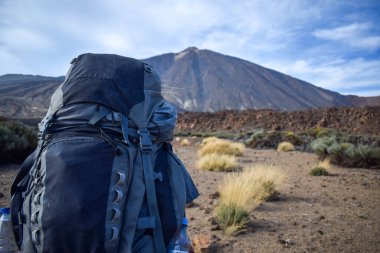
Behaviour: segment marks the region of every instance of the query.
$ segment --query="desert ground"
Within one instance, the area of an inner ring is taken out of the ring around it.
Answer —
[[[195,165],[197,158],[196,153],[202,139],[197,138],[190,138],[190,147],[181,147],[177,141],[174,145],[176,151],[188,169],[200,191],[201,195],[192,206],[187,208],[187,214],[190,220],[189,233],[193,239],[200,236],[211,237],[212,244],[209,248],[209,252],[323,252],[380,252],[380,171],[356,168],[345,168],[333,166],[330,171],[332,175],[318,177],[309,175],[309,171],[318,163],[318,157],[313,154],[294,151],[285,153],[272,150],[262,150],[246,149],[244,156],[239,158],[240,166],[245,167],[253,165],[266,164],[281,167],[288,178],[278,188],[279,195],[270,201],[265,202],[252,212],[253,220],[247,229],[237,235],[225,235],[214,222],[216,214],[214,210],[219,201],[215,193],[227,172],[211,172],[198,170]]]
[[[218,196],[217,192],[226,172],[208,172],[197,169],[195,164],[197,160],[196,154],[202,139],[198,138],[189,138],[190,145],[185,147],[181,146],[178,141],[174,141],[175,150],[190,172],[201,194],[186,210],[189,221],[189,234],[192,239],[198,238],[204,238],[203,243],[206,248],[204,252],[325,252],[380,252],[380,171],[360,168],[346,168],[333,166],[330,171],[331,175],[317,177],[309,175],[310,169],[318,163],[318,157],[313,154],[294,151],[285,153],[272,150],[264,150],[246,149],[243,157],[239,158],[240,166],[245,167],[253,165],[267,164],[281,168],[286,173],[286,180],[277,189],[279,194],[269,201],[263,203],[251,213],[252,221],[246,229],[235,235],[226,235],[215,222],[215,207],[218,203]],[[8,206],[10,199],[9,195],[11,183],[19,166],[12,163],[0,166],[0,207]]]

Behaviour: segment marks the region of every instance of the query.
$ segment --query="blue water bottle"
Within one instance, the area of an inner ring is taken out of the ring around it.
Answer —
[[[191,242],[187,233],[188,220],[184,217],[182,221],[182,226],[181,228],[171,240],[168,247],[168,253],[189,253],[191,246]]]
[[[12,230],[12,226],[10,216],[10,208],[0,208],[0,252],[3,253],[11,253],[18,252],[18,250],[13,234]]]

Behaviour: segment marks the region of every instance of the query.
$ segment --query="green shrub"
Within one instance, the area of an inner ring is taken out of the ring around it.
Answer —
[[[327,128],[319,127],[318,126],[315,130],[315,137],[318,138],[333,136],[337,135],[336,134],[336,130]]]
[[[257,130],[259,131],[254,132],[245,142],[247,146],[254,148],[276,148],[279,143],[280,143],[282,139],[281,133],[282,132],[273,130],[269,131],[261,130]]]
[[[340,144],[342,145],[341,146],[343,150],[343,151],[348,149],[349,148],[353,146],[353,144],[351,143],[344,142]]]
[[[245,141],[246,146],[247,145],[250,145],[254,142],[258,140],[263,138],[265,135],[265,131],[261,129],[256,131]]]
[[[321,167],[317,167],[313,168],[310,172],[311,175],[316,176],[324,176],[328,175],[328,171],[325,168]]]
[[[20,162],[23,160],[34,150],[37,145],[37,130],[33,128],[27,126],[20,122],[8,121],[4,119],[0,119],[0,162]]]
[[[286,141],[292,143],[294,145],[300,145],[302,144],[302,140],[301,137],[300,137],[294,133],[290,131],[288,131],[283,133],[283,141]]]
[[[343,135],[334,136],[336,135],[332,136],[319,138],[311,142],[310,146],[312,150],[316,153],[322,158],[329,157],[333,163],[344,166],[351,167],[371,167],[375,166],[379,167],[380,161],[380,148],[375,137],[370,137],[366,136],[361,138],[357,136],[351,137]],[[349,140],[356,141],[359,143],[350,143],[346,141]],[[364,143],[372,143],[370,144],[362,144]]]
[[[353,145],[344,150],[344,154],[349,158],[351,158],[345,161],[345,165],[350,166],[368,167],[375,166],[380,164],[380,147],[376,147],[368,145],[364,145],[360,144],[356,146]]]
[[[330,161],[330,159],[325,159],[321,161],[310,171],[310,173],[311,175],[316,176],[325,176],[329,174],[328,171],[329,171],[331,166]]]
[[[248,212],[247,213],[246,209],[235,204],[231,203],[226,204],[222,203],[222,204],[218,206],[216,210],[217,216],[217,221],[222,229],[228,234],[231,234],[245,227],[245,226],[251,219]]]
[[[314,152],[323,157],[328,155],[328,151],[327,150],[332,144],[337,143],[336,136],[332,136],[330,137],[325,137],[319,138],[311,142],[310,146]]]

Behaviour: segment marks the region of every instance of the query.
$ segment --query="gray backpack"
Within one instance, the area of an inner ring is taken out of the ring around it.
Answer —
[[[33,154],[25,160],[13,184],[11,192],[12,196],[11,213],[15,237],[18,245],[23,253],[46,252],[66,253],[157,252],[164,253],[170,240],[181,226],[182,219],[185,215],[185,204],[193,200],[199,195],[186,169],[173,151],[171,145],[176,119],[175,108],[162,98],[160,79],[151,66],[137,60],[116,55],[94,54],[83,54],[74,59],[65,80],[53,94],[49,111],[40,124],[40,140],[37,148]]]

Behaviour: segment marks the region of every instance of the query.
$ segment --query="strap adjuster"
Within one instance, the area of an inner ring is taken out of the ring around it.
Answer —
[[[151,152],[152,150],[152,143],[149,131],[145,128],[142,128],[138,130],[138,131],[140,138],[140,147],[143,152]]]

